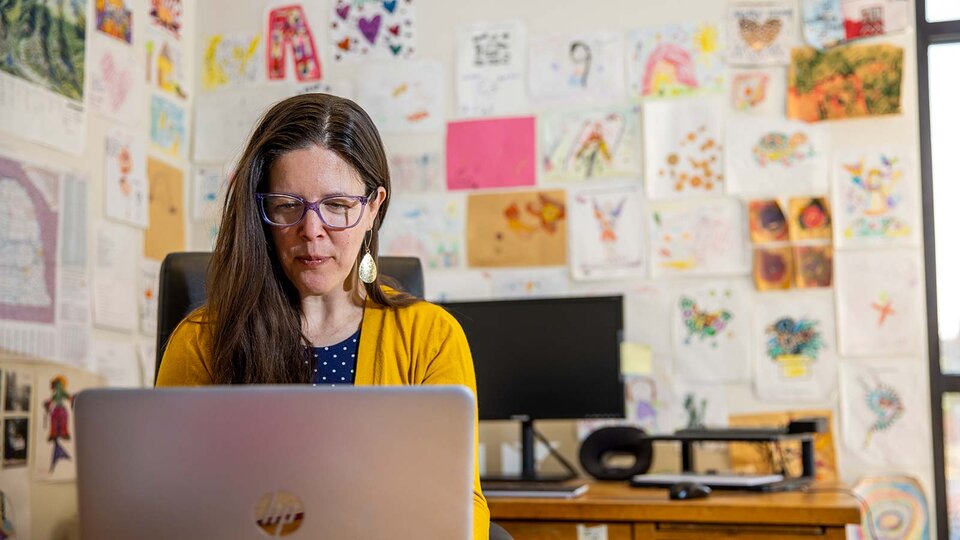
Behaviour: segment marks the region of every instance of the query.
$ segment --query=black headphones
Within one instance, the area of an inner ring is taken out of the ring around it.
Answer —
[[[638,474],[643,474],[650,468],[653,452],[652,442],[646,437],[646,433],[640,428],[628,426],[615,426],[601,428],[594,431],[580,444],[579,458],[581,465],[585,471],[598,480],[627,480]],[[632,456],[635,461],[631,467],[611,467],[606,462],[615,455]]]

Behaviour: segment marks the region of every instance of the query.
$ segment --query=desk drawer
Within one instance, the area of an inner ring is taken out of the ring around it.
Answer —
[[[638,523],[634,525],[634,540],[766,540],[846,540],[845,527],[795,526],[730,524]]]
[[[564,522],[534,521],[513,521],[496,519],[496,522],[510,533],[515,540],[579,540],[578,533],[578,525],[583,526],[584,538],[602,538],[606,540],[633,540],[632,531],[632,525],[628,523]],[[602,536],[602,527],[606,527],[606,536]],[[592,532],[593,536],[589,536]]]

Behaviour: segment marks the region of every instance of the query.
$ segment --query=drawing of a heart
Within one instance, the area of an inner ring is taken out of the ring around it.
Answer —
[[[342,4],[337,6],[336,11],[337,15],[343,20],[347,20],[350,9],[350,4]]]
[[[400,30],[400,25],[394,25],[388,27],[388,31],[395,36],[399,36]]]
[[[741,37],[752,50],[759,51],[770,46],[776,39],[782,27],[782,21],[779,19],[770,19],[761,24],[757,20],[743,18],[739,20],[739,28]]]
[[[384,8],[390,13],[392,13],[396,10],[397,0],[390,0],[388,1],[384,1],[383,4]]]
[[[390,45],[390,48],[392,52],[395,56],[400,54],[401,50],[402,50],[402,46],[398,45]]]
[[[368,41],[372,44],[374,44],[380,28],[381,19],[381,15],[377,15],[371,19],[364,18],[360,18],[358,25],[361,32]]]
[[[345,51],[349,51],[350,49],[350,39],[351,38],[347,37],[337,43],[338,48]]]

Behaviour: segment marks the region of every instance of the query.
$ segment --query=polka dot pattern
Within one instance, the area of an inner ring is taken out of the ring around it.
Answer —
[[[313,386],[327,386],[331,387],[354,384],[356,364],[356,357],[358,349],[360,330],[340,343],[324,347],[311,347],[309,356],[312,360],[312,364]],[[349,360],[343,359],[349,355]]]

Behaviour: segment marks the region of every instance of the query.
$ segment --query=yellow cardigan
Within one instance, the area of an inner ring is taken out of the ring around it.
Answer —
[[[368,298],[365,302],[354,385],[409,385],[430,384],[445,385],[458,384],[467,386],[476,396],[476,381],[472,358],[464,332],[457,321],[442,308],[423,301],[403,308],[386,308],[375,303]],[[208,385],[212,383],[211,366],[212,347],[210,326],[203,321],[204,313],[202,308],[182,322],[170,337],[156,382],[157,386],[187,386]],[[475,417],[474,540],[487,540],[489,535],[489,511],[480,487],[477,455],[478,423]]]

